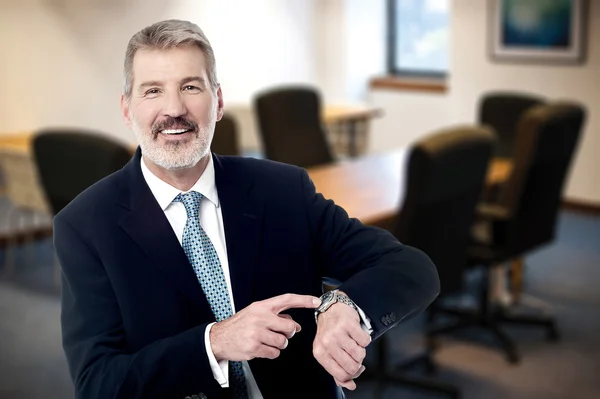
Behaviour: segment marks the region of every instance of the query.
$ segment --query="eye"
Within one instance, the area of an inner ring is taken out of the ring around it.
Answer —
[[[148,90],[144,93],[145,95],[146,96],[154,96],[158,94],[159,94],[159,89],[155,88],[153,88]]]
[[[196,86],[190,85],[185,85],[182,90],[185,91],[201,91],[201,89]]]

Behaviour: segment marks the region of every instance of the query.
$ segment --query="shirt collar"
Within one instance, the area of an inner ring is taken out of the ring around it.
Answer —
[[[140,161],[142,173],[146,182],[162,210],[165,211],[175,198],[179,194],[183,192],[167,183],[162,180],[152,173],[145,163],[142,156]],[[209,161],[204,171],[200,177],[189,191],[195,191],[201,194],[218,208],[219,206],[219,200],[215,182],[215,171],[212,156],[209,152]]]

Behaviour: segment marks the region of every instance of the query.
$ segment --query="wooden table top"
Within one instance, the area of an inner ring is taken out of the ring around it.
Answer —
[[[366,105],[357,104],[355,105],[326,105],[323,109],[322,117],[325,124],[330,124],[344,122],[349,122],[362,120],[366,120],[381,116],[383,114],[382,109]]]
[[[341,162],[337,164],[317,167],[308,169],[309,174],[318,192],[322,193],[326,199],[333,199],[335,203],[345,209],[351,217],[357,218],[365,224],[387,227],[397,214],[401,206],[401,202],[404,196],[405,163],[409,152],[408,147],[391,152],[363,157]],[[506,159],[497,158],[493,160],[488,171],[488,184],[498,183],[506,180],[512,171],[512,163]]]
[[[4,148],[18,151],[29,152],[31,147],[31,140],[34,132],[23,132],[21,133],[17,133],[5,135],[0,135],[0,149]]]

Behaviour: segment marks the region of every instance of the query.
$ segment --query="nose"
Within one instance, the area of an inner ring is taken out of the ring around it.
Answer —
[[[173,93],[167,97],[167,100],[164,111],[165,116],[169,116],[174,118],[182,116],[186,114],[187,110],[184,102],[182,98],[181,93]]]

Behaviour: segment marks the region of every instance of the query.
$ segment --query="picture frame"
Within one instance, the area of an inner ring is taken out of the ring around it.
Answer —
[[[580,64],[585,61],[587,41],[586,35],[587,31],[587,0],[489,0],[489,55],[494,62],[520,62],[546,64],[558,63],[563,64]]]

